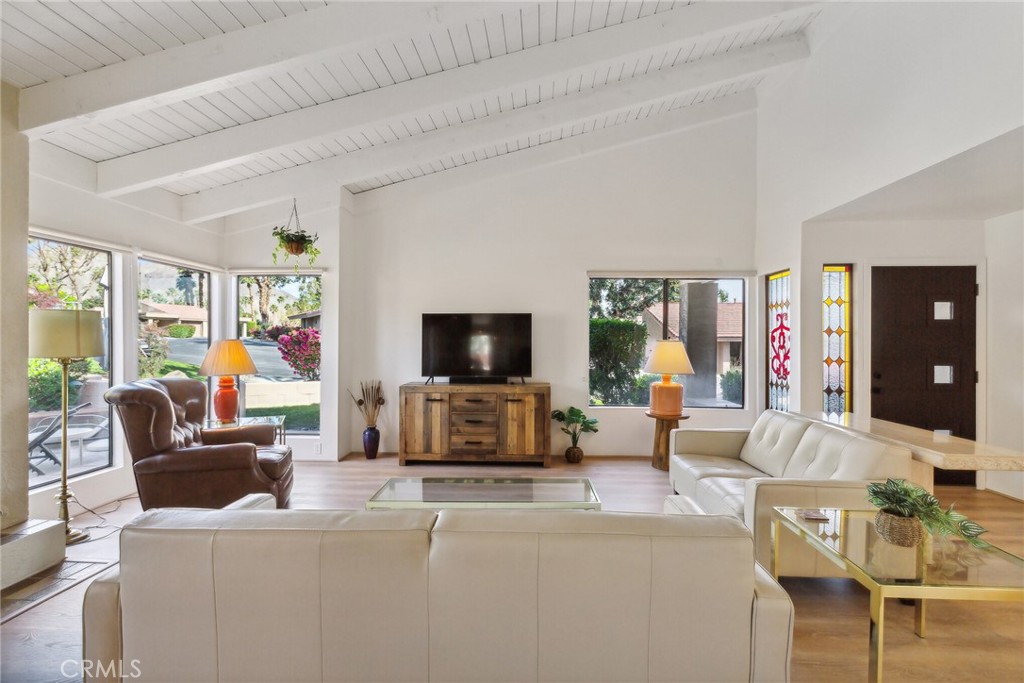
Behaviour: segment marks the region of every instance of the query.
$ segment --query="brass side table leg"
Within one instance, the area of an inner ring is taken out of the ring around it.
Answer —
[[[883,683],[883,649],[884,627],[884,612],[885,600],[879,590],[872,590],[870,594],[869,666],[868,677],[869,683]]]
[[[926,638],[926,629],[925,625],[926,619],[926,601],[923,599],[919,599],[915,601],[915,634],[921,638]]]
[[[781,523],[776,516],[773,520],[771,540],[771,573],[777,582],[779,578],[779,540],[781,529]]]

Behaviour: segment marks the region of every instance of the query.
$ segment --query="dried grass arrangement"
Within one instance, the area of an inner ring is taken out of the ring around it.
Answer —
[[[365,382],[360,382],[361,392],[361,398],[358,398],[349,390],[350,395],[364,417],[367,427],[375,428],[380,410],[385,403],[383,395],[382,383],[379,379]]]

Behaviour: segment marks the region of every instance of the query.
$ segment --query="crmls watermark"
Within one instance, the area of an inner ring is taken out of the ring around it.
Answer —
[[[130,679],[141,678],[142,672],[139,660],[134,659],[129,662],[124,662],[120,660],[110,660],[106,661],[96,660],[63,660],[60,669],[63,677],[74,677],[81,675],[83,679],[100,678]]]

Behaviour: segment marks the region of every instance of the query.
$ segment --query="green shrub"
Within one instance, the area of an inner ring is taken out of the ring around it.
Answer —
[[[30,412],[59,410],[61,406],[61,366],[57,361],[42,359],[31,359],[28,364],[28,391]],[[69,406],[75,406],[82,386],[81,379],[88,374],[101,374],[103,370],[99,363],[93,359],[75,360],[69,367]]]
[[[648,405],[650,401],[650,385],[661,380],[661,375],[645,373],[637,377],[635,381],[635,386],[631,404],[634,405]]]
[[[177,324],[173,324],[165,328],[167,335],[172,338],[179,339],[185,339],[192,338],[195,334],[196,329],[193,325]]]
[[[139,340],[139,374],[140,378],[157,377],[167,359],[169,348],[164,331],[151,322],[141,328]]]
[[[590,388],[591,402],[607,405],[633,405],[637,382],[644,359],[648,328],[643,324],[628,320],[596,318],[590,320]]]
[[[741,368],[732,368],[723,374],[720,379],[720,384],[723,400],[741,405],[743,404],[743,373]]]

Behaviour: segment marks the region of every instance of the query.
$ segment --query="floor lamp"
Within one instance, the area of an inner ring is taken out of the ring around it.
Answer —
[[[67,501],[75,495],[68,490],[68,457],[69,365],[76,360],[104,355],[104,335],[100,312],[65,309],[29,309],[29,358],[55,359],[61,366],[62,375],[61,408],[61,473],[60,488],[56,498],[58,503],[59,517],[65,524],[66,544],[70,545],[89,539],[88,531],[72,529]]]

